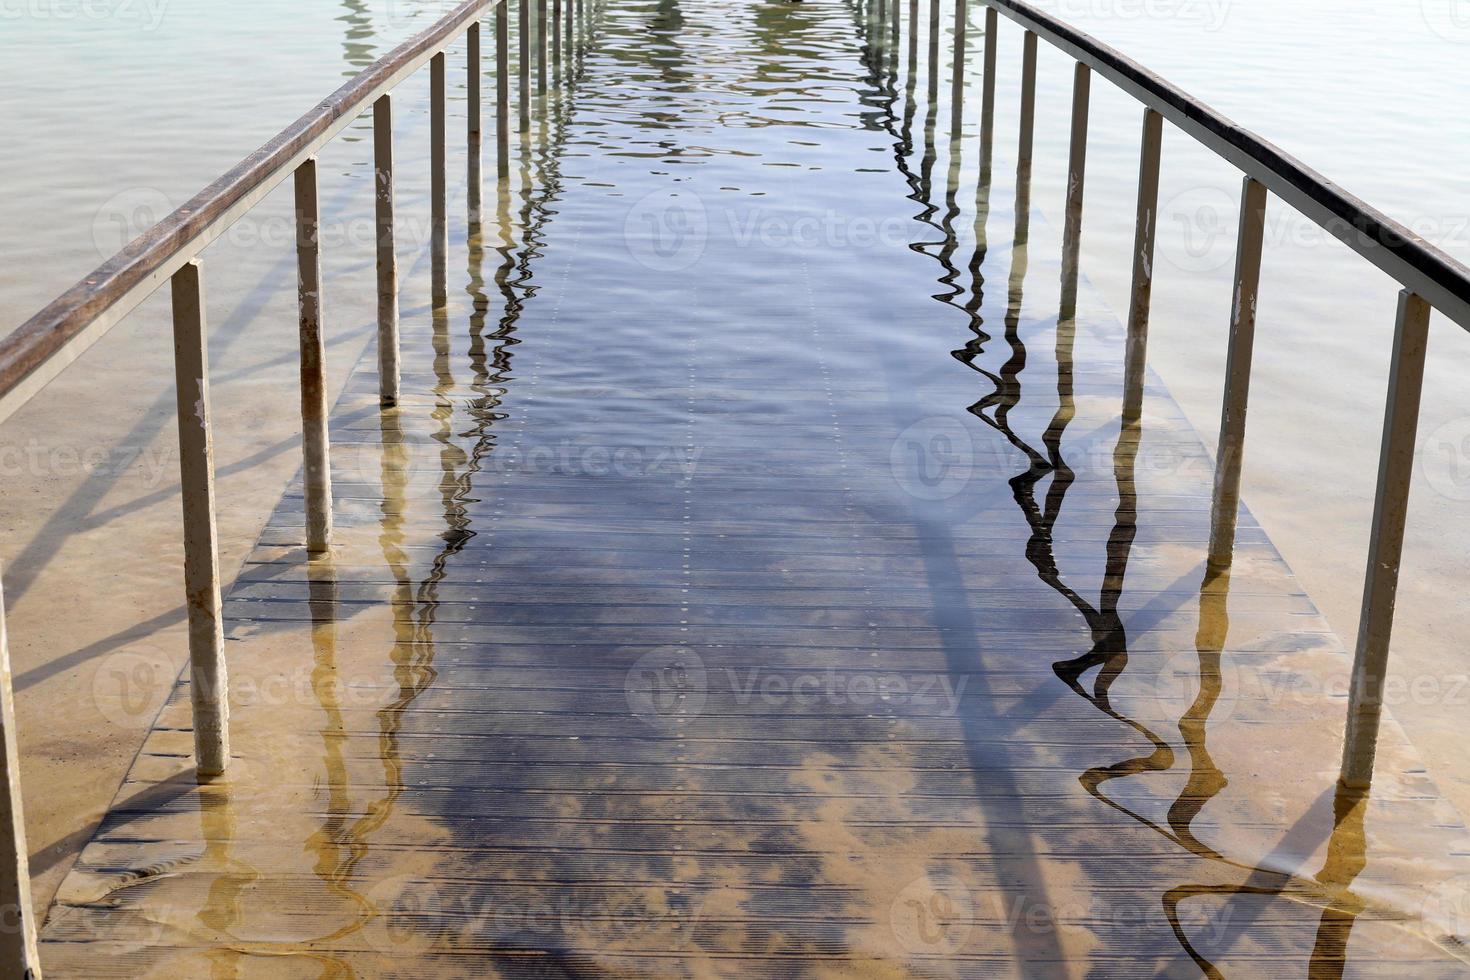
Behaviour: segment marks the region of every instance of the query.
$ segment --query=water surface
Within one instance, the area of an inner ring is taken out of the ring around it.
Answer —
[[[111,811],[61,892],[46,935],[54,973],[346,975],[400,968],[442,973],[805,976],[1239,975],[1459,975],[1462,826],[1390,723],[1375,792],[1357,796],[1335,786],[1345,652],[1259,524],[1245,514],[1230,574],[1204,567],[1210,469],[1205,445],[1156,375],[1149,376],[1142,424],[1120,426],[1122,329],[1086,282],[1073,315],[1057,315],[1065,282],[1040,189],[1000,145],[993,174],[978,173],[976,141],[953,133],[940,72],[874,44],[848,6],[649,0],[608,10],[579,74],[527,132],[482,224],[454,223],[450,303],[428,307],[421,266],[406,278],[404,404],[379,413],[373,352],[360,359],[332,416],[338,536],[330,557],[304,561],[298,485],[276,507],[229,598],[238,759],[228,780],[202,789],[188,784],[186,690],[163,708]]]

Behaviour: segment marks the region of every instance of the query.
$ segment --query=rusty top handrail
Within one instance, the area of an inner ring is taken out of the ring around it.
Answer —
[[[377,60],[184,204],[129,243],[123,249],[0,340],[0,421],[4,420],[109,329],[290,174],[303,161],[340,132],[376,99],[443,49],[487,9],[505,0],[466,0],[448,15]]]
[[[1407,288],[1416,293],[1462,327],[1470,331],[1470,268],[1313,170],[1271,142],[1246,129],[1117,50],[1022,0],[981,1],[1096,71],[1267,188]]]

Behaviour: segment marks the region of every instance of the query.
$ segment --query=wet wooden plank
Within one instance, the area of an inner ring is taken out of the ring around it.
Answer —
[[[1157,377],[1145,378],[1141,434],[1119,431],[1124,331],[1084,288],[1072,327],[1018,287],[1059,280],[1038,216],[1023,237],[1003,206],[992,211],[989,253],[949,228],[950,259],[904,244],[889,253],[752,251],[714,224],[705,265],[672,272],[638,263],[601,192],[533,187],[523,200],[533,227],[505,223],[506,252],[473,253],[443,315],[405,308],[398,406],[380,414],[376,357],[369,352],[331,415],[334,550],[307,560],[302,487],[289,487],[225,604],[237,734],[229,778],[204,787],[189,779],[189,683],[167,678],[133,691],[143,751],[62,892],[42,938],[52,976],[450,976],[1013,977],[1199,973],[1180,936],[1229,975],[1352,968],[1352,976],[1455,975],[1454,916],[1423,904],[1470,870],[1466,831],[1389,719],[1377,787],[1365,800],[1334,791],[1348,658],[1250,513],[1242,513],[1231,579],[1206,574],[1212,460]],[[762,187],[733,216],[811,217],[862,174],[758,171],[758,157],[731,153],[698,172]],[[880,114],[857,127],[841,99],[823,99],[834,160],[895,136]],[[967,268],[961,249],[994,280],[972,309],[933,297]],[[968,439],[965,479],[947,485],[931,436]],[[584,119],[577,137],[642,154],[641,138]],[[917,176],[892,192],[894,213],[911,222],[916,198],[941,201]],[[665,192],[664,175],[622,171],[619,195]],[[593,80],[598,97],[626,98],[622,66]],[[897,95],[890,83],[845,81],[871,101]],[[914,223],[916,238],[946,233],[933,216]],[[954,355],[974,338],[983,373]],[[730,103],[757,112],[765,96],[742,93]],[[737,144],[745,126],[710,127]]]

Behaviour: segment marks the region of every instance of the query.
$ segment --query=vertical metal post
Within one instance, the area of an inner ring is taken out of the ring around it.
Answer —
[[[532,7],[536,0],[519,0],[518,38],[519,56],[518,72],[519,80],[519,131],[524,134],[529,132],[530,122],[531,55],[530,48],[531,27],[530,22]]]
[[[988,176],[991,170],[993,146],[995,95],[995,77],[997,61],[998,25],[998,14],[994,8],[986,6],[986,17],[985,42],[983,63],[980,168],[983,175]]]
[[[0,896],[0,907],[8,911],[8,918],[0,932],[0,976],[30,979],[41,977],[31,885],[21,791],[21,774],[11,672],[4,613],[3,591],[0,587],[0,775],[4,784],[0,789]]]
[[[329,550],[332,528],[332,510],[325,366],[325,350],[322,329],[319,198],[316,159],[308,158],[299,165],[294,176],[298,280],[301,404],[303,427],[303,487],[305,502],[306,549],[312,554]]]
[[[447,302],[447,264],[448,254],[447,209],[446,60],[444,52],[440,52],[432,57],[430,78],[431,140],[431,244],[433,305],[439,306]]]
[[[206,778],[224,773],[229,755],[228,721],[229,711],[217,550],[204,291],[201,266],[196,258],[185,264],[171,277],[184,539],[184,570],[191,668],[191,691],[197,774]]]
[[[1130,310],[1127,329],[1124,378],[1123,421],[1130,424],[1141,417],[1146,361],[1146,354],[1157,216],[1157,206],[1163,117],[1153,109],[1145,109],[1143,127]]]
[[[1074,68],[1068,179],[1064,212],[1061,301],[1059,313],[1062,320],[1075,319],[1080,249],[1080,235],[1085,184],[1085,173],[1090,103],[1090,87],[1091,69],[1079,61]]]
[[[496,6],[495,15],[496,45],[496,111],[497,177],[503,181],[509,175],[509,101],[508,0],[504,0]]]
[[[966,0],[955,0],[953,73],[951,103],[951,130],[958,139],[963,121],[963,104],[965,84],[967,12]]]
[[[1237,251],[1237,259],[1223,402],[1213,490],[1209,560],[1212,565],[1223,566],[1231,563],[1238,515],[1242,464],[1267,198],[1266,186],[1248,176],[1243,183]]]
[[[1024,33],[1023,44],[1019,137],[1018,142],[1017,167],[1018,177],[1028,181],[1031,173],[1033,157],[1037,62],[1037,35],[1029,30]]]
[[[467,31],[467,54],[466,77],[467,101],[467,201],[470,220],[477,223],[480,219],[482,196],[482,154],[481,57],[481,28],[479,22],[470,25]]]
[[[378,339],[380,406],[389,408],[398,402],[400,372],[398,279],[394,225],[394,192],[391,96],[385,93],[375,101],[373,113],[374,141]]]
[[[534,43],[537,74],[537,86],[536,91],[539,96],[545,96],[547,89],[547,13],[547,0],[536,0],[536,9],[534,17]]]
[[[1399,296],[1391,370],[1380,456],[1379,472],[1358,638],[1353,667],[1341,779],[1350,788],[1365,788],[1371,783],[1382,704],[1412,472],[1431,307],[1423,298],[1404,289]]]

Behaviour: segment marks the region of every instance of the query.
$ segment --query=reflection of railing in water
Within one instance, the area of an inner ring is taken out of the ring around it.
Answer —
[[[1224,397],[1213,502],[1210,558],[1216,565],[1229,565],[1239,501],[1240,475],[1267,192],[1272,192],[1405,286],[1399,301],[1379,476],[1341,773],[1344,781],[1360,789],[1370,785],[1410,480],[1430,307],[1470,330],[1470,269],[1279,150],[1109,47],[1020,0],[981,0],[987,6],[981,130],[981,170],[989,173],[993,138],[994,68],[999,12],[1024,27],[1023,118],[1030,112],[1035,89],[1035,46],[1040,36],[1076,60],[1063,261],[1075,265],[1083,197],[1087,111],[1091,74],[1096,71],[1145,105],[1122,413],[1125,422],[1137,420],[1142,408],[1163,123],[1169,121],[1245,173]],[[897,0],[870,0],[863,11],[877,50],[901,13]],[[955,92],[962,92],[964,30],[956,30]],[[1021,163],[1029,158],[1029,125],[1023,125]],[[940,5],[931,0],[931,54]],[[912,30],[909,45],[911,64],[917,53],[917,30]],[[966,0],[956,0],[957,24],[964,21]],[[916,0],[909,5],[911,24],[919,13]],[[905,110],[905,136],[912,113]],[[1074,301],[1064,293],[1064,310]],[[931,56],[931,80],[938,72]]]
[[[1178,723],[1190,764],[1188,780],[1168,811],[1167,827],[1109,798],[1101,788],[1110,779],[1173,768],[1174,752],[1158,734],[1112,707],[1107,693],[1127,665],[1127,634],[1117,610],[1136,522],[1135,460],[1141,437],[1144,359],[1163,115],[1150,109],[1145,117],[1132,309],[1129,316],[1122,425],[1113,458],[1119,505],[1109,540],[1100,603],[1095,607],[1064,582],[1052,550],[1052,531],[1074,476],[1061,454],[1062,438],[1073,415],[1072,368],[1091,67],[1083,60],[1075,66],[1056,349],[1058,409],[1043,435],[1044,455],[1011,428],[1007,413],[1018,403],[1026,353],[1018,329],[1029,236],[1030,182],[1037,34],[1029,29],[1024,36],[1014,238],[1004,335],[1012,354],[997,375],[979,363],[988,335],[980,315],[992,162],[997,10],[987,9],[983,103],[971,299],[960,305],[954,256],[962,105],[951,105],[950,168],[944,218],[935,223],[931,192],[936,149],[938,0],[929,9],[929,78],[923,154],[916,174],[907,165],[915,147],[911,127],[917,111],[918,1],[911,0],[907,95],[901,117],[891,111],[886,127],[895,139],[895,160],[922,211],[913,219],[945,237],[913,247],[941,263],[940,284],[951,290],[933,297],[968,314],[974,338],[954,356],[989,379],[994,389],[968,409],[1025,455],[1028,467],[1009,482],[1032,533],[1025,550],[1039,577],[1082,613],[1094,640],[1090,651],[1053,667],[1070,689],[1151,742],[1151,754],[1087,771],[1080,777],[1089,794],[1198,856],[1250,872],[1244,885],[1181,886],[1164,894],[1164,908],[1180,945],[1208,977],[1223,974],[1191,944],[1178,915],[1179,902],[1201,895],[1244,894],[1287,897],[1322,909],[1310,963],[1312,976],[1342,976],[1349,934],[1367,904],[1349,889],[1365,864],[1364,817],[1376,730],[1376,678],[1382,678],[1394,574],[1376,565],[1388,553],[1397,565],[1427,308],[1406,290],[1402,299],[1365,611],[1354,679],[1353,708],[1324,867],[1312,878],[1234,861],[1198,840],[1190,826],[1227,782],[1206,748],[1206,724],[1222,689],[1220,666],[1228,620],[1226,604],[1236,524],[1244,416],[1268,174],[1245,179],[1224,416],[1196,643],[1201,689]],[[872,82],[897,102],[898,0],[871,0],[858,8]],[[956,0],[953,100],[962,100],[965,57],[965,0]],[[1047,476],[1052,477],[1044,510],[1035,500],[1035,488]],[[1389,228],[1378,248],[1393,248],[1400,229]],[[1080,679],[1093,668],[1100,670],[1090,693]],[[1362,226],[1387,220],[1364,208]],[[1464,287],[1463,269],[1449,277],[1455,289]],[[1381,266],[1392,262],[1358,247]],[[892,46],[893,73],[886,71]]]
[[[480,235],[481,172],[480,17],[495,7],[497,168],[506,261],[513,262],[508,213],[509,139],[508,6],[518,5],[523,71],[537,64],[537,97],[546,98],[549,63],[554,81],[570,83],[591,33],[586,25],[599,0],[552,0],[549,19],[546,0],[467,0],[438,22],[378,60],[257,151],[0,341],[0,422],[14,412],[169,278],[173,297],[193,713],[197,772],[203,781],[223,772],[229,760],[228,707],[216,538],[204,294],[199,254],[289,175],[295,178],[307,553],[326,553],[332,530],[324,348],[321,335],[319,210],[315,154],[371,106],[374,131],[380,397],[386,427],[398,401],[398,280],[394,233],[391,89],[426,63],[430,66],[432,257],[433,317],[437,333],[447,326],[447,47],[466,34],[468,198],[473,238]],[[0,972],[17,976],[40,976],[18,781],[19,767],[3,613],[0,608],[0,820],[0,904],[11,910],[13,924],[0,932]],[[333,579],[316,568],[311,583],[315,605],[332,604]],[[520,120],[528,157],[532,91],[519,86]],[[333,636],[313,630],[319,663],[332,660]],[[526,228],[531,215],[530,174],[526,169]],[[349,61],[366,54],[348,38]],[[358,25],[361,11],[349,4],[348,23]],[[472,292],[484,280],[472,269]],[[472,242],[472,264],[484,250]],[[510,344],[508,325],[496,334]],[[483,327],[481,295],[475,310]],[[392,438],[385,428],[385,456]]]

